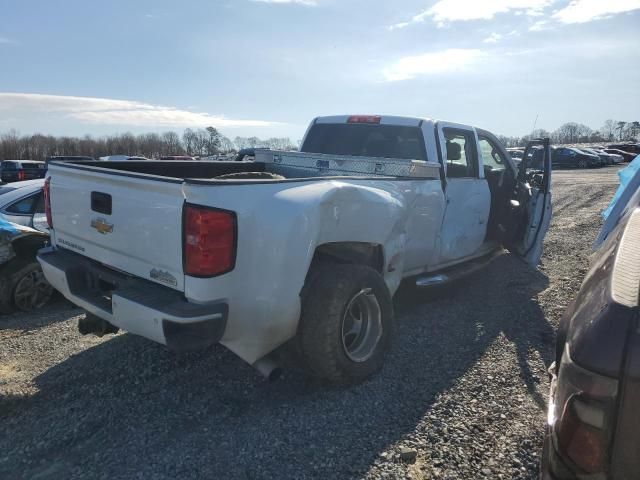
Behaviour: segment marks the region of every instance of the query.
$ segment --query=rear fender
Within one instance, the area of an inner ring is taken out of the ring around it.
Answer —
[[[400,282],[404,259],[406,212],[405,203],[396,182],[375,180],[355,182],[332,180],[306,183],[277,183],[237,186],[232,189],[211,189],[207,192],[190,188],[186,195],[192,202],[213,205],[235,211],[238,219],[238,239],[236,268],[228,274],[208,279],[185,277],[185,291],[191,301],[205,303],[223,300],[230,305],[227,326],[221,343],[249,363],[253,363],[296,335],[301,309],[300,294],[318,247],[341,243],[377,245],[382,259],[381,271],[391,293],[395,292]],[[211,298],[211,292],[216,292],[217,299]]]
[[[400,284],[404,265],[404,255],[407,238],[406,226],[407,222],[407,210],[404,197],[397,192],[394,184],[389,182],[388,189],[334,182],[335,188],[325,194],[316,208],[318,232],[315,236],[314,255],[317,250],[331,250],[331,244],[341,244],[356,243],[372,245],[378,247],[381,257],[381,263],[378,269],[382,275],[392,296]],[[307,271],[311,265],[313,255],[307,261]]]

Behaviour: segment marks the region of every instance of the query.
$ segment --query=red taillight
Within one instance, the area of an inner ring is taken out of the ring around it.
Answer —
[[[606,460],[608,448],[605,424],[606,415],[603,408],[588,401],[583,394],[574,394],[568,400],[557,426],[557,439],[560,450],[573,462],[583,470],[590,473],[595,473],[603,470]]]
[[[51,209],[50,187],[50,183],[51,177],[45,179],[43,191],[44,195],[44,199],[46,219],[48,224],[49,228],[53,228]]]
[[[381,120],[381,116],[371,115],[353,115],[348,118],[347,123],[362,123],[375,124],[379,124]]]
[[[183,240],[184,270],[185,274],[194,276],[207,277],[223,274],[233,269],[235,262],[236,230],[236,218],[233,212],[191,205],[185,205],[183,216]]]
[[[25,174],[24,170],[19,170],[18,173],[18,180],[21,181],[25,179]]]

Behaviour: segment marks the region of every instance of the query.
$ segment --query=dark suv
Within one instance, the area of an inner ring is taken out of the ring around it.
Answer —
[[[42,178],[45,178],[47,169],[45,162],[26,160],[5,160],[0,163],[0,180],[5,183],[27,180]]]
[[[549,371],[552,376],[548,416],[548,429],[543,450],[541,479],[640,479],[640,329],[639,309],[640,279],[640,173],[635,175],[609,215],[597,241],[601,242],[594,255],[590,269],[574,302],[567,308],[559,327],[556,348],[556,358]]]

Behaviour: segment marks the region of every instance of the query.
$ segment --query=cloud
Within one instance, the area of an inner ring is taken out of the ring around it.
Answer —
[[[574,23],[583,23],[611,16],[615,14],[627,12],[640,9],[640,0],[573,0],[569,5],[554,13],[553,18],[563,23],[569,24]]]
[[[308,6],[317,6],[317,0],[252,0],[252,1],[261,3],[276,4],[296,4]]]
[[[449,49],[437,52],[430,52],[419,55],[403,57],[382,71],[387,81],[397,81],[411,79],[419,75],[431,75],[464,70],[471,65],[488,54],[478,49]]]
[[[487,38],[483,39],[483,43],[489,43],[493,44],[498,43],[498,42],[506,37],[517,35],[518,32],[515,30],[513,30],[508,33],[504,34],[500,34],[495,32],[492,32]]]
[[[483,40],[483,43],[496,43],[502,39],[503,35],[493,32],[488,36],[488,37]]]
[[[408,21],[395,24],[388,28],[393,29],[403,28],[411,24],[423,22],[429,17],[440,26],[456,21],[483,20],[492,19],[496,14],[514,11],[517,13],[525,13],[532,16],[540,14],[545,7],[551,4],[555,0],[488,0],[484,1],[472,0],[440,0],[430,8],[414,16]]]
[[[536,22],[529,27],[529,31],[541,31],[550,29],[550,28],[547,21],[545,20],[541,20]]]
[[[218,115],[179,109],[174,107],[164,106],[126,100],[26,93],[0,93],[0,116],[36,116],[56,115],[96,125],[115,125],[149,127],[195,127],[202,126],[229,127],[265,127],[279,125],[275,122],[259,120],[237,120]]]

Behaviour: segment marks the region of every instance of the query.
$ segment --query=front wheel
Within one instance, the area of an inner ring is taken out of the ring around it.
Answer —
[[[49,301],[53,293],[53,288],[46,280],[40,266],[37,261],[24,261],[16,258],[12,260],[10,264],[6,265],[0,276],[0,281],[3,284],[0,290],[0,313],[10,313],[17,309],[26,312],[32,311],[42,307]]]
[[[588,164],[586,160],[582,159],[578,161],[578,168],[582,169],[586,169],[588,166]]]
[[[13,294],[13,301],[16,307],[20,310],[26,312],[32,311],[42,307],[48,303],[53,293],[53,287],[49,284],[44,275],[40,266],[36,261],[29,264],[19,271],[16,276],[16,283]]]
[[[313,374],[335,383],[357,383],[371,376],[382,367],[386,353],[389,349],[393,332],[393,307],[390,293],[381,275],[370,267],[358,265],[328,264],[317,267],[310,273],[308,283],[305,287],[302,300],[302,311],[299,330],[299,338],[302,355],[308,368]]]

